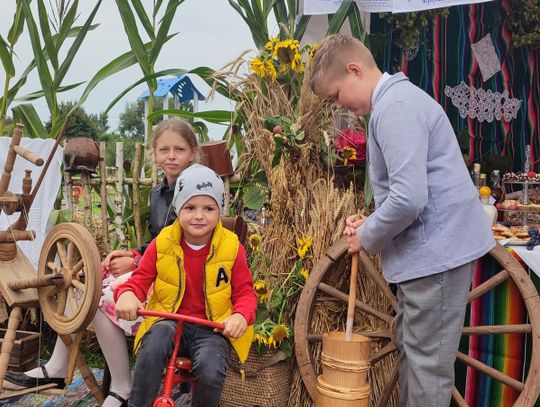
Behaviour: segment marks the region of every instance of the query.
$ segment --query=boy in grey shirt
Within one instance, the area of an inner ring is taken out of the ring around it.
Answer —
[[[396,337],[400,351],[399,381],[400,385],[399,407],[445,407],[449,405],[454,381],[454,364],[463,325],[468,293],[476,260],[494,247],[495,241],[462,157],[453,129],[441,106],[427,94],[411,83],[403,73],[390,75],[379,70],[370,51],[359,40],[338,34],[325,39],[315,54],[310,72],[310,87],[319,96],[333,100],[339,108],[347,108],[359,116],[369,114],[368,162],[376,209],[369,217],[354,215],[347,218],[344,234],[348,236],[349,254],[363,250],[381,253],[383,273],[387,281],[397,284],[398,310],[395,321]]]

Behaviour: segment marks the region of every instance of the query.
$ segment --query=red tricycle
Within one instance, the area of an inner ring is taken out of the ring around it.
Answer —
[[[177,383],[185,382],[191,384],[192,394],[195,384],[195,378],[192,373],[192,363],[190,359],[182,357],[177,357],[183,328],[183,323],[187,322],[204,326],[224,331],[224,324],[218,323],[203,319],[180,314],[139,309],[138,314],[142,316],[150,316],[173,320],[177,320],[177,326],[175,334],[175,346],[167,364],[164,379],[162,393],[154,399],[153,407],[174,407],[175,404],[172,398],[172,386]]]

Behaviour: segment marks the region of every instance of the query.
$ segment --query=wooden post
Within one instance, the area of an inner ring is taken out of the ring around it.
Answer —
[[[83,187],[83,200],[84,226],[87,227],[92,222],[91,203],[91,187],[89,179],[89,172],[84,169],[81,173],[81,180]]]
[[[70,172],[64,171],[64,181],[65,195],[66,207],[71,211],[73,211],[74,207],[73,202],[73,190],[72,188],[73,186],[71,174]]]
[[[137,242],[137,246],[142,245],[142,230],[140,208],[140,184],[139,184],[141,164],[141,143],[135,143],[135,153],[133,169],[133,197],[132,201],[133,205],[133,213],[135,230],[135,234]]]
[[[16,331],[21,320],[21,306],[15,306],[12,310],[8,321],[8,325],[6,333],[2,344],[0,356],[0,389],[2,389],[3,384],[3,380],[8,367],[10,356],[16,336]]]
[[[115,230],[118,242],[121,248],[126,248],[126,238],[123,229],[122,209],[123,205],[122,195],[123,189],[123,177],[124,173],[123,168],[123,142],[116,142],[116,177],[115,200],[115,209],[114,207],[115,217],[114,221],[115,223]]]
[[[356,290],[358,270],[359,255],[356,253],[352,255],[351,274],[347,314],[346,330],[345,341],[352,341],[352,334],[354,319],[355,312]]]
[[[228,212],[230,204],[230,176],[225,176],[224,178],[223,176],[224,186],[224,210],[223,214],[224,216],[228,216]]]
[[[99,162],[100,182],[101,208],[101,215],[103,231],[103,242],[107,253],[110,252],[108,222],[107,199],[106,166],[106,162],[105,158],[106,154],[106,146],[105,142],[100,142],[99,149],[100,158]]]

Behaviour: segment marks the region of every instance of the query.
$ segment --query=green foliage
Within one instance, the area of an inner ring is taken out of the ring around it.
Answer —
[[[99,112],[101,113],[93,114],[89,114],[89,119],[93,122],[97,132],[98,136],[103,134],[107,132],[109,130],[110,126],[108,120],[108,113],[106,112]]]
[[[512,36],[512,44],[514,47],[529,46],[534,50],[540,49],[540,3],[536,0],[510,0],[508,8],[508,17],[506,21]]]
[[[138,137],[142,138],[144,135],[144,101],[137,101],[135,102],[126,103],[124,111],[120,114],[119,119],[119,123],[118,130],[121,135],[127,137]]]
[[[135,144],[138,142],[143,143],[143,135],[138,135],[131,137],[125,137],[120,134],[116,133],[104,133],[97,139],[100,141],[106,142],[106,146],[105,161],[107,166],[115,166],[116,162],[116,142],[122,141],[124,144],[124,162],[128,165],[133,162],[135,153]]]
[[[65,140],[77,137],[87,137],[96,139],[98,132],[96,123],[86,112],[83,107],[76,107],[76,102],[69,101],[71,102],[61,102],[58,106],[58,120],[64,119],[69,114],[69,119],[64,136]],[[53,118],[52,117],[46,122],[45,127],[48,133],[52,128],[52,122]]]
[[[431,9],[423,11],[404,13],[381,13],[380,17],[392,26],[399,34],[396,44],[404,51],[411,49],[416,46],[417,46],[422,30],[426,28],[430,22],[434,21],[438,16],[447,17],[449,13],[448,8],[441,8],[439,9]]]

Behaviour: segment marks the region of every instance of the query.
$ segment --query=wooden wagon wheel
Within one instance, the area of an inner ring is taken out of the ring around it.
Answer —
[[[519,396],[514,406],[532,406],[540,393],[540,357],[539,353],[540,339],[540,301],[538,293],[527,273],[517,260],[503,247],[499,244],[489,253],[502,268],[498,273],[471,291],[468,297],[468,304],[510,278],[515,283],[523,299],[530,323],[524,324],[464,327],[462,335],[501,335],[519,333],[531,333],[532,350],[531,361],[527,377],[521,382],[463,353],[458,353],[457,363],[462,363],[516,390]],[[337,267],[345,266],[348,257],[346,241],[343,237],[329,248],[313,269],[302,291],[297,308],[295,322],[295,351],[301,377],[312,399],[316,397],[318,354],[323,332],[314,332],[314,323],[313,316],[319,305],[320,299],[325,296],[344,304],[344,310],[347,302],[347,293],[333,286],[329,278]],[[398,371],[397,348],[393,339],[392,328],[397,302],[387,284],[366,253],[360,253],[360,261],[363,268],[361,285],[369,280],[373,291],[367,293],[367,296],[376,295],[386,304],[385,309],[377,309],[365,300],[356,299],[356,307],[365,319],[377,320],[375,329],[361,330],[356,329],[357,332],[372,338],[376,344],[374,353],[369,360],[374,368],[386,361],[384,368],[385,384],[373,396],[377,406],[386,407],[397,387]],[[455,386],[452,395],[454,402],[461,407],[469,406]]]
[[[39,300],[41,309],[49,325],[59,334],[70,334],[83,331],[93,319],[100,299],[102,286],[102,274],[100,268],[100,256],[94,238],[89,231],[80,224],[72,223],[63,223],[54,227],[45,240],[40,255],[38,273],[39,277],[54,273],[60,273],[65,280],[62,285],[39,288]],[[70,313],[65,313],[69,301]]]

